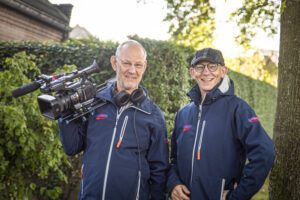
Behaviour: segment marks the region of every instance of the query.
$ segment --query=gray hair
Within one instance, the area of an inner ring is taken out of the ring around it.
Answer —
[[[137,41],[135,40],[129,40],[127,41],[126,41],[120,44],[117,48],[116,53],[115,52],[116,57],[119,57],[121,50],[125,45],[135,45],[139,46],[142,50],[144,54],[144,58],[146,61],[147,55],[147,53],[143,46]]]

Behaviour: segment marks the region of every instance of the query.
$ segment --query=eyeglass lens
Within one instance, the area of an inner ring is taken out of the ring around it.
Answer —
[[[198,65],[194,65],[196,66],[194,67],[197,72],[203,72],[205,68],[206,66],[210,72],[213,72],[217,70],[218,65],[216,64],[205,64],[207,65],[201,64],[196,64]]]

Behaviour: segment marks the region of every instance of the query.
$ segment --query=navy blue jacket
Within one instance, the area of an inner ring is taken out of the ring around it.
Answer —
[[[148,96],[140,105],[136,105],[132,104],[127,107],[118,108],[115,103],[111,93],[111,86],[99,92],[97,98],[107,101],[107,104],[95,110],[95,114],[89,116],[87,125],[77,121],[69,124],[59,123],[60,133],[60,137],[65,153],[69,155],[74,155],[84,150],[82,161],[82,177],[80,187],[79,199],[109,199],[113,200],[120,199],[164,199],[165,195],[165,189],[168,164],[168,147],[165,120],[161,111]],[[138,142],[140,147],[140,155],[139,157]],[[141,172],[138,171],[141,167]]]
[[[175,185],[182,184],[186,185],[191,192],[190,199],[220,200],[224,190],[232,190],[229,196],[230,200],[246,200],[251,198],[262,186],[273,164],[275,157],[274,146],[273,142],[263,129],[255,113],[246,102],[240,99],[234,95],[234,88],[232,79],[231,81],[226,75],[222,80],[213,90],[206,94],[203,102],[201,104],[201,95],[198,84],[187,94],[193,101],[178,111],[175,121],[175,126],[171,140],[171,168],[168,175],[168,181],[167,186],[170,193]],[[237,189],[233,190],[234,182],[238,183]],[[247,157],[249,162],[245,165]]]

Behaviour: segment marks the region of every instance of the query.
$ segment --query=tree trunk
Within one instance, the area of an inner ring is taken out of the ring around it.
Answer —
[[[282,5],[286,4],[281,17],[280,49],[279,62],[278,85],[277,106],[273,138],[275,142],[276,160],[270,176],[270,200],[300,200],[300,0],[287,0],[282,2]]]

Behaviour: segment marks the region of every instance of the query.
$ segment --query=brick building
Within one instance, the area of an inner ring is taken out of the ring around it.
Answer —
[[[17,40],[33,40],[44,41],[46,40],[63,41],[67,39],[70,31],[69,23],[73,6],[74,5],[68,4],[62,4],[58,5],[52,4],[47,0],[0,0],[0,41]]]

